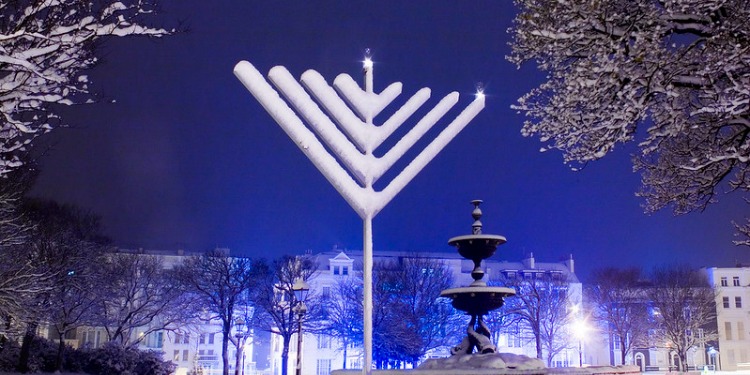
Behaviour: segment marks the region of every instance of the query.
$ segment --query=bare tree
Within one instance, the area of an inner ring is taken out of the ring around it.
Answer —
[[[621,349],[621,364],[625,364],[628,356],[635,347],[646,346],[649,330],[654,326],[648,310],[648,302],[640,269],[634,268],[623,269],[609,268],[594,270],[591,286],[586,289],[588,300],[594,305],[592,317],[607,329],[613,340],[617,340]]]
[[[506,286],[516,289],[516,295],[506,300],[505,308],[512,320],[520,324],[520,328],[528,331],[532,334],[535,344],[537,358],[546,360],[547,364],[551,365],[553,357],[570,346],[568,339],[569,335],[567,331],[572,319],[569,309],[571,305],[571,298],[568,285],[565,281],[547,274],[538,273],[532,278],[514,278],[506,280]],[[543,356],[546,351],[546,358]]]
[[[158,37],[169,35],[173,31],[148,26],[144,21],[154,13],[154,7],[150,0],[139,0],[123,2],[112,0],[80,1],[75,0],[31,0],[27,1],[5,1],[0,6],[0,176],[21,165],[23,153],[35,138],[63,124],[55,105],[68,105],[91,102],[93,98],[88,77],[83,73],[99,62],[96,53],[97,47],[108,37],[139,35]]]
[[[109,341],[123,347],[135,346],[147,338],[149,334],[165,330],[172,330],[181,323],[191,320],[194,314],[191,301],[182,284],[177,281],[173,270],[165,269],[162,259],[154,255],[121,252],[108,254],[101,269],[98,301],[99,305],[96,310],[95,321],[97,325],[105,328]]]
[[[715,200],[721,187],[746,194],[750,187],[750,108],[747,104],[750,99],[750,30],[750,2],[743,0],[676,0],[670,1],[632,0],[591,1],[515,0],[520,11],[514,20],[512,50],[509,60],[518,65],[533,60],[547,75],[547,81],[520,98],[515,108],[529,116],[521,132],[526,136],[538,136],[545,144],[542,150],[555,149],[563,152],[565,162],[576,167],[603,157],[621,143],[637,140],[641,153],[633,157],[636,168],[642,172],[642,188],[638,194],[646,199],[645,210],[650,212],[670,206],[678,214],[703,209]]]
[[[363,341],[362,290],[363,287],[361,278],[351,275],[347,277],[342,277],[334,284],[330,295],[325,295],[321,296],[321,302],[323,306],[323,311],[321,332],[330,336],[340,342],[343,353],[343,359],[342,368],[347,369],[347,352],[350,345],[355,344],[361,345]]]
[[[440,292],[455,285],[452,272],[443,261],[427,258],[414,254],[400,259],[397,265],[398,272],[394,274],[396,283],[401,287],[398,293],[401,316],[407,319],[410,327],[416,332],[419,339],[414,343],[418,344],[417,350],[409,360],[409,362],[415,363],[430,350],[440,347],[455,345],[455,342],[448,341],[453,337],[446,334],[457,325],[461,315],[452,307],[449,299],[440,297]]]
[[[210,321],[217,320],[221,323],[223,374],[228,375],[230,362],[228,354],[229,341],[238,348],[238,355],[241,348],[241,338],[232,336],[233,328],[237,327],[238,319],[245,324],[247,317],[243,313],[243,309],[247,307],[250,302],[249,295],[252,289],[258,286],[258,274],[264,270],[262,263],[254,262],[248,258],[238,257],[230,257],[228,251],[221,249],[217,249],[201,255],[188,258],[182,265],[177,268],[180,280],[186,285],[188,291],[197,298],[197,302],[208,315],[203,315],[202,320]],[[235,370],[236,375],[240,369],[238,365]]]
[[[657,340],[664,342],[677,353],[680,361],[678,371],[687,372],[687,350],[717,338],[715,327],[716,318],[715,293],[704,274],[685,265],[655,268],[651,280],[654,284],[647,292],[649,299],[656,310]]]
[[[459,341],[457,331],[465,329],[460,314],[452,308],[448,299],[440,298],[440,291],[453,286],[453,277],[449,268],[442,262],[427,258],[415,254],[402,257],[394,261],[378,261],[373,266],[373,358],[377,368],[400,367],[404,363],[416,363],[428,351],[439,347],[450,346]],[[327,313],[327,329],[344,344],[355,342],[362,343],[362,287],[360,278],[351,276],[341,280],[337,286],[337,290],[330,302],[334,304]]]
[[[317,266],[312,257],[306,256],[296,257],[284,256],[277,259],[263,272],[259,272],[259,283],[252,293],[252,298],[256,311],[253,322],[254,326],[280,336],[282,343],[281,363],[282,375],[286,375],[288,371],[289,346],[292,336],[298,332],[299,318],[303,319],[302,323],[303,327],[310,328],[311,323],[318,320],[320,316],[315,310],[322,306],[317,297],[311,292],[304,301],[296,301],[293,290],[294,283],[299,279],[310,280],[316,270]],[[306,315],[297,314],[295,308],[297,302],[303,302],[309,311]]]
[[[52,330],[57,334],[58,346],[56,369],[60,369],[62,365],[65,335],[81,324],[91,321],[97,299],[95,282],[100,275],[96,274],[103,260],[102,256],[110,240],[103,236],[99,217],[89,212],[73,206],[59,204],[55,202],[28,198],[24,204],[25,216],[35,224],[35,229],[24,248],[38,266],[50,273],[53,287],[48,291],[37,296],[35,304],[38,310],[34,316],[29,316],[31,334],[25,336],[23,348],[27,350],[35,331],[37,322],[49,322]],[[27,360],[27,352],[22,351],[21,360]],[[28,365],[24,362],[19,368],[26,370]]]

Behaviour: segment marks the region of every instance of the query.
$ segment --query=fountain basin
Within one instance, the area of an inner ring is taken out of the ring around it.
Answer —
[[[461,287],[446,289],[441,292],[441,297],[446,297],[452,299],[452,306],[458,310],[467,312],[470,315],[483,315],[502,306],[504,302],[504,297],[515,295],[515,290],[505,287],[481,286],[469,286],[467,287]]]
[[[494,254],[498,246],[506,242],[506,238],[500,235],[486,234],[469,234],[450,238],[448,242],[450,246],[455,246],[462,257],[469,259],[484,259],[488,258]]]

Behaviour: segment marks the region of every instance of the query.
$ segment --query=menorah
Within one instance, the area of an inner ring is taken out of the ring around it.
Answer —
[[[365,79],[363,90],[348,74],[340,74],[330,86],[322,75],[313,70],[304,71],[299,83],[284,66],[273,67],[267,75],[276,90],[251,63],[242,60],[235,66],[234,73],[257,100],[363,220],[364,342],[364,375],[370,374],[372,362],[372,220],[484,107],[484,95],[479,89],[474,100],[464,109],[379,192],[373,188],[374,183],[389,170],[441,119],[455,106],[459,99],[458,91],[445,96],[432,108],[392,147],[380,157],[374,155],[374,151],[425,104],[432,94],[429,88],[420,89],[386,120],[378,126],[372,121],[402,93],[401,82],[392,83],[379,93],[373,92],[373,63],[368,57],[363,64]],[[284,94],[285,101],[278,93]]]

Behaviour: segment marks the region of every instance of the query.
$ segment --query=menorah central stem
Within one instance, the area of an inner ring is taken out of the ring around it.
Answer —
[[[363,282],[364,286],[363,297],[364,342],[364,354],[363,375],[370,375],[372,366],[373,343],[372,320],[372,310],[373,306],[372,297],[372,280],[373,258],[372,216],[367,216],[363,221],[363,235],[364,239],[363,250]]]

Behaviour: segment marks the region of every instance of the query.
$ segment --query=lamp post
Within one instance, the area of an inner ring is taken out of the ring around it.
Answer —
[[[302,321],[307,309],[304,301],[306,298],[310,288],[303,278],[299,277],[295,282],[292,287],[294,294],[295,304],[294,308],[298,318],[298,329],[297,352],[296,375],[301,375],[302,367],[302,335],[303,337]]]
[[[243,326],[247,323],[242,319],[238,318],[235,322],[237,329],[235,336],[237,340],[237,352],[235,360],[235,375],[240,375],[240,363],[242,366],[241,374],[244,375],[245,367],[245,360],[244,343],[249,335],[247,331],[243,331]]]
[[[578,349],[579,363],[579,367],[582,367],[582,341],[586,333],[587,329],[585,320],[579,319],[573,323],[574,334],[578,340]]]

